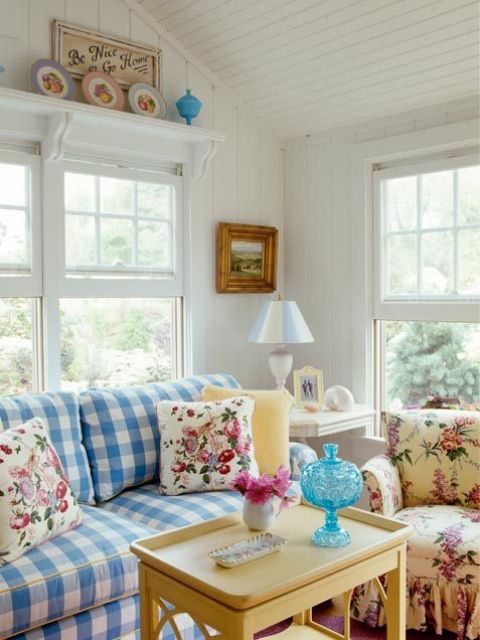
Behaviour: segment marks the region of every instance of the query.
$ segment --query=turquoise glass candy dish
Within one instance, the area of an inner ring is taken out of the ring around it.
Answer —
[[[181,117],[186,119],[186,124],[191,126],[192,119],[198,116],[202,103],[197,97],[191,94],[191,90],[187,88],[186,94],[176,101],[176,105],[178,112]]]
[[[350,535],[345,529],[341,528],[338,521],[337,510],[354,505],[360,498],[362,491],[362,477],[360,472],[354,464],[337,458],[338,446],[334,444],[325,444],[323,448],[325,457],[304,466],[301,473],[301,486],[303,495],[308,502],[325,510],[325,522],[323,526],[315,530],[312,536],[312,540],[316,545],[324,547],[341,547],[350,544]]]

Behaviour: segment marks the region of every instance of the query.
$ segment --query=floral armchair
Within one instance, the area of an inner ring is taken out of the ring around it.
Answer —
[[[413,527],[414,532],[407,543],[407,628],[423,630],[430,624],[439,635],[444,629],[456,633],[458,640],[478,640],[480,634],[480,411],[418,410],[382,414],[382,425],[386,435],[387,449],[386,455],[377,456],[368,461],[362,469],[372,511],[407,522]],[[372,626],[385,625],[385,615],[378,591],[374,583],[370,582],[357,588],[352,597],[352,616]]]

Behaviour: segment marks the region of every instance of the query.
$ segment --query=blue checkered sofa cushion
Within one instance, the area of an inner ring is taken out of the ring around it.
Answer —
[[[127,488],[153,480],[158,477],[159,433],[156,420],[156,404],[162,400],[176,400],[193,401],[199,399],[201,391],[205,385],[210,384],[226,387],[239,388],[239,384],[232,376],[225,374],[197,376],[163,384],[151,384],[126,388],[103,388],[86,390],[80,394],[80,415],[84,441],[90,463],[96,500],[100,502],[108,500]]]
[[[129,520],[161,531],[194,524],[240,510],[242,506],[243,499],[238,493],[230,491],[224,491],[177,495],[179,496],[166,496],[158,494],[158,484],[146,484],[127,491],[100,505],[102,509],[125,517]]]
[[[126,640],[140,640],[139,625],[140,625],[139,596],[134,595],[99,606],[59,620],[16,636],[14,640],[115,640],[119,639]],[[167,640],[176,640],[173,636]]]
[[[116,515],[94,507],[84,506],[82,524],[75,529],[44,543],[13,562],[0,567],[0,638],[7,638],[12,635],[79,612],[112,600],[133,595],[138,591],[138,574],[137,559],[129,550],[130,543],[135,539],[154,534],[154,530],[128,521]]]
[[[316,453],[310,446],[297,442],[290,442],[289,447],[289,451],[290,467],[292,475],[292,480],[296,481],[300,481],[302,468],[307,464],[311,462],[315,462],[318,458]]]
[[[14,640],[140,640],[140,608],[139,595],[135,595],[94,608],[16,636]],[[204,640],[204,634],[187,614],[179,614],[175,619],[176,625],[184,640]],[[160,633],[159,640],[178,640],[170,624],[166,624]]]
[[[27,394],[0,399],[0,431],[15,427],[34,417],[42,418],[47,426],[53,444],[59,455],[70,482],[71,487],[80,502],[93,504],[93,486],[85,448],[82,442],[82,435],[80,426],[78,398],[76,394],[68,392]]]

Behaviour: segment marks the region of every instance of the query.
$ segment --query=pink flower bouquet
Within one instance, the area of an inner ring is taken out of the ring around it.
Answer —
[[[280,509],[288,507],[291,503],[295,501],[295,496],[287,496],[288,490],[292,487],[291,472],[283,466],[280,466],[275,476],[268,474],[263,474],[257,477],[252,475],[246,470],[239,472],[231,482],[230,487],[234,490],[238,491],[244,496],[247,501],[257,505],[263,505],[273,498],[278,498],[280,501]]]

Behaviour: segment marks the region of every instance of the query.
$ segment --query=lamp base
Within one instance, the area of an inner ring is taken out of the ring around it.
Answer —
[[[285,390],[285,382],[292,368],[293,360],[292,354],[287,351],[284,344],[282,345],[277,345],[276,349],[272,352],[270,354],[268,358],[269,366],[272,374],[275,379],[277,385],[277,389],[281,390]]]

